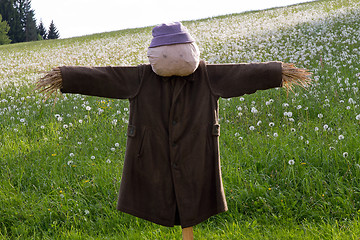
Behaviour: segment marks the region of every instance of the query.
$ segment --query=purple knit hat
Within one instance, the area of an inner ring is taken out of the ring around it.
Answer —
[[[183,43],[189,43],[194,42],[194,40],[189,33],[186,27],[185,27],[179,22],[173,22],[175,23],[163,24],[162,24],[153,28],[152,32],[153,38],[149,47],[151,48],[166,45],[178,44]]]

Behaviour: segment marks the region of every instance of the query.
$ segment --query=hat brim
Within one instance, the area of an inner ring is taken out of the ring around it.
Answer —
[[[179,32],[181,33],[170,34],[157,36],[153,38],[149,47],[150,48],[167,45],[179,44],[184,43],[189,43],[194,42],[194,40],[189,33],[183,32]]]

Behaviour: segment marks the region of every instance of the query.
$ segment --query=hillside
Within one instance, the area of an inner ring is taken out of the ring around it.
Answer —
[[[201,57],[210,63],[230,63],[275,61],[292,62],[313,72],[314,83],[307,91],[300,88],[287,94],[284,89],[274,89],[236,98],[220,100],[222,174],[229,210],[195,227],[195,235],[199,239],[353,239],[360,234],[360,107],[359,83],[360,77],[360,0],[324,0],[281,8],[230,15],[194,21],[183,22],[196,39],[201,51]],[[68,94],[59,98],[54,106],[54,98],[44,103],[42,94],[32,91],[34,82],[42,76],[41,72],[63,65],[101,66],[136,65],[148,62],[146,54],[151,38],[151,26],[75,38],[0,46],[0,239],[175,239],[181,235],[180,229],[161,227],[116,211],[115,209],[125,150],[129,107],[127,101]]]

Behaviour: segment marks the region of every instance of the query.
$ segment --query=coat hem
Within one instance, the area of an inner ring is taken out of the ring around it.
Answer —
[[[167,227],[173,227],[175,226],[174,221],[159,220],[158,218],[154,218],[150,217],[147,215],[141,212],[123,207],[117,207],[117,210],[125,213],[151,222],[157,224]]]
[[[117,207],[117,210],[122,212],[151,222],[160,225],[167,227],[174,227],[175,225],[175,220],[173,221],[160,220],[157,218],[152,218],[141,212],[123,207]],[[209,213],[199,217],[191,221],[186,221],[186,223],[181,223],[180,224],[182,228],[185,228],[194,226],[201,223],[202,222],[213,216],[227,211],[229,209],[225,208],[221,209],[216,208],[209,211]],[[181,218],[180,221],[181,222]]]

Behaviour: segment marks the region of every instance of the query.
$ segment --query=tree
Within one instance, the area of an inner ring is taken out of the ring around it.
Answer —
[[[36,25],[36,21],[34,15],[34,10],[31,9],[31,0],[0,0],[0,13],[3,17],[8,23],[10,27],[9,36],[13,43],[28,41],[33,41],[38,39],[37,29]]]
[[[50,39],[58,39],[60,36],[58,31],[54,23],[53,22],[52,20],[51,22],[47,38]]]
[[[20,14],[15,5],[15,4],[14,0],[0,0],[0,13],[5,21],[7,22],[10,27],[10,29],[8,35],[12,42],[13,43],[21,42],[25,41],[25,34],[22,27]]]
[[[25,3],[24,7],[25,19],[25,26],[24,24],[25,32],[25,39],[27,42],[30,41],[34,41],[38,40],[38,34],[35,17],[34,10],[31,9],[31,0],[26,0]]]
[[[43,39],[47,39],[47,32],[41,19],[40,22],[38,26],[38,33],[42,38]]]
[[[7,34],[8,34],[10,28],[6,21],[2,21],[2,17],[0,13],[0,45],[7,44],[9,44],[11,41],[8,36]]]

